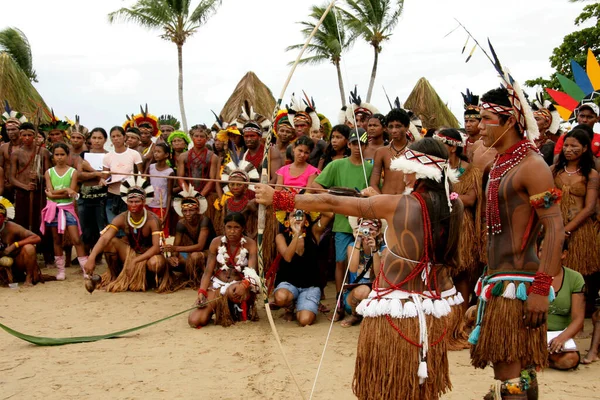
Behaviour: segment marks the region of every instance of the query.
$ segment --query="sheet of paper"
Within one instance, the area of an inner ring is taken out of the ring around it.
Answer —
[[[577,350],[576,342],[572,339],[570,339],[565,342],[564,346],[563,346],[565,350]],[[563,331],[548,331],[547,334],[547,342],[549,343],[555,338],[560,335]]]
[[[88,162],[93,169],[97,171],[101,171],[103,168],[102,164],[103,158],[105,154],[103,153],[85,153],[84,155],[84,159]]]

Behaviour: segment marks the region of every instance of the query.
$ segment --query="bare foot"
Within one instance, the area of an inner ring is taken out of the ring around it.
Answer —
[[[362,317],[361,316],[352,314],[342,321],[341,321],[340,325],[345,328],[347,328],[358,324],[362,321]]]
[[[296,318],[294,311],[289,309],[286,309],[285,313],[280,317],[287,322],[291,322],[295,320]]]
[[[331,311],[329,307],[322,303],[319,303],[318,310],[319,312],[324,313],[329,313]]]
[[[327,316],[328,320],[335,322],[337,322],[343,319],[345,315],[345,310],[342,308],[338,308],[336,312],[333,314]]]
[[[597,354],[588,352],[586,356],[582,359],[581,360],[581,364],[590,364],[594,362],[599,360],[599,358]]]

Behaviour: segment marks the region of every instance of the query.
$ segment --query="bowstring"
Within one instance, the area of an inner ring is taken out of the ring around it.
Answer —
[[[332,331],[335,322],[335,318],[343,296],[344,290],[344,284],[347,280],[349,269],[354,252],[351,252],[349,259],[348,259],[342,282],[342,288],[337,296],[336,302],[330,324],[323,348],[309,397],[309,400],[312,400],[316,387]],[[353,123],[358,139],[358,143],[362,169],[366,187],[369,188],[369,182],[367,177],[361,141],[358,132],[358,127],[356,118],[356,114],[352,112]],[[337,14],[339,11],[334,8],[332,12],[335,18],[338,37],[338,41],[340,45],[340,51],[342,48],[342,40],[340,30],[340,19]],[[347,69],[346,67],[345,58],[341,57],[341,62],[345,80],[349,82]],[[352,103],[348,105],[352,108]],[[355,236],[355,241],[358,239]]]

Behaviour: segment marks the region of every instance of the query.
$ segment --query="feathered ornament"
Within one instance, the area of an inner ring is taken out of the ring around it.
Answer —
[[[351,91],[349,100],[350,106],[346,109],[345,114],[345,119],[353,123],[354,125],[355,119],[355,115],[362,113],[366,114],[370,116],[374,114],[379,113],[379,110],[371,104],[362,101],[361,97],[358,95],[357,86],[355,85],[354,91]]]
[[[15,210],[14,206],[7,198],[0,196],[0,207],[4,209],[8,220],[13,220],[15,216]]]
[[[80,124],[80,119],[79,115],[75,115],[75,119],[74,123],[73,121],[69,130],[70,134],[77,133],[81,134],[84,138],[87,138],[88,132],[88,128]]]
[[[466,92],[466,94],[461,92],[461,94],[463,98],[464,103],[464,107],[466,110],[470,106],[478,107],[479,103],[479,96],[473,94],[467,87]]]
[[[21,113],[15,110],[12,110],[7,100],[5,100],[5,104],[4,111],[1,116],[3,124],[5,124],[9,119],[14,120],[20,124],[21,124],[28,121],[27,117]]]
[[[233,160],[224,166],[223,171],[221,175],[221,180],[225,181],[229,181],[231,177],[236,175],[241,176],[248,182],[259,182],[260,178],[260,175],[256,169],[253,164],[245,160],[241,160],[237,165]],[[249,185],[249,190],[254,190],[254,185]],[[226,187],[228,192],[230,190]],[[224,190],[225,193],[225,187]]]
[[[208,203],[205,197],[198,192],[194,189],[193,185],[187,185],[186,187],[174,196],[173,203],[173,207],[176,212],[179,216],[183,216],[182,208],[182,204],[191,199],[198,204],[199,208],[199,214],[201,215],[205,213],[208,207]]]
[[[152,128],[153,132],[153,136],[157,137],[161,135],[158,118],[148,112],[148,106],[146,102],[145,108],[140,105],[140,114],[132,114],[131,116],[127,115],[126,116],[127,119],[123,125],[123,129],[127,131],[127,129],[134,127],[139,128],[139,126],[145,123],[150,124]]]
[[[166,115],[162,115],[158,118],[158,122],[160,126],[164,125],[168,125],[173,127],[175,131],[180,129],[180,122],[173,116],[169,114]]]
[[[122,199],[126,204],[127,198],[133,194],[137,194],[144,198],[146,206],[150,204],[154,196],[154,190],[150,183],[150,181],[138,176],[130,176],[123,181],[120,187],[120,195]]]
[[[53,109],[51,109],[51,113],[47,115],[50,117],[50,123],[41,124],[38,129],[44,132],[49,132],[55,130],[62,131],[60,132],[65,132],[69,129],[71,125],[66,121],[59,120],[55,115]]]
[[[294,92],[292,93],[291,102],[287,109],[289,122],[293,128],[295,128],[294,119],[302,119],[311,125],[311,130],[319,130],[320,126],[320,121],[318,117],[313,98],[309,99],[307,95],[303,91],[305,98],[301,100],[296,97]]]
[[[246,99],[241,109],[242,111],[238,117],[235,122],[239,130],[242,131],[245,126],[256,125],[256,128],[260,130],[263,138],[266,138],[271,125],[271,121],[263,115],[256,113],[252,107]]]
[[[409,115],[410,121],[409,128],[406,134],[409,141],[414,142],[419,141],[422,137],[420,130],[422,127],[422,122],[420,118],[413,111],[404,109],[400,101],[398,95],[394,101],[393,106],[388,97],[388,102],[392,109],[396,109],[404,111]]]

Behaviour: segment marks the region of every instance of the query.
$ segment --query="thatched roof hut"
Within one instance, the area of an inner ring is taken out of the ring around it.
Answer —
[[[7,100],[11,108],[24,114],[30,120],[38,124],[41,115],[42,122],[48,122],[50,111],[41,96],[32,84],[26,75],[9,54],[2,52],[0,55],[0,99],[2,111]]]
[[[404,107],[411,110],[420,117],[424,128],[430,129],[431,128],[445,127],[458,128],[460,127],[458,120],[442,100],[428,81],[422,76],[419,80],[405,102]]]
[[[226,122],[230,122],[234,120],[240,115],[244,101],[249,101],[249,103],[254,109],[254,111],[270,119],[271,119],[275,104],[275,99],[271,91],[252,71],[246,73],[242,79],[240,80],[232,94],[225,104],[220,114]]]

